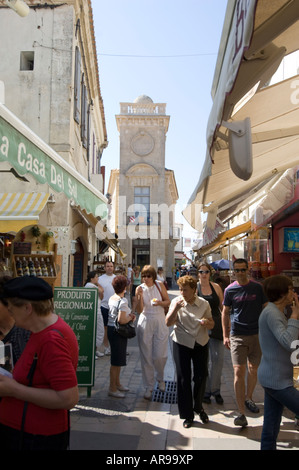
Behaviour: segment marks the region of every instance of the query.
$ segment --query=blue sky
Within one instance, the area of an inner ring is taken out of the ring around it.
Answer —
[[[106,191],[111,169],[119,168],[119,136],[116,125],[115,115],[119,113],[119,102],[133,102],[136,97],[143,94],[150,96],[154,102],[167,103],[166,112],[171,117],[166,142],[166,168],[174,170],[179,194],[178,213],[185,207],[199,178],[206,153],[206,126],[212,104],[211,93],[212,83],[226,9],[226,0],[137,0],[92,0],[101,89],[104,105],[109,145],[103,154],[102,165],[106,166]]]

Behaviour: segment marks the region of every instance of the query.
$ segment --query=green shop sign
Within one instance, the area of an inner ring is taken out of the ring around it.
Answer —
[[[79,358],[77,371],[78,385],[88,387],[90,396],[90,389],[94,384],[95,361],[96,341],[97,312],[98,304],[98,289],[76,288],[72,288],[54,287],[54,305],[55,313],[58,315],[71,327],[75,334],[79,345]]]
[[[62,158],[51,149],[57,160],[61,159],[61,165],[55,161],[54,156],[49,155],[26,137],[0,115],[0,161],[10,163],[19,174],[23,176],[27,173],[31,174],[38,182],[42,184],[47,183],[55,192],[64,192],[67,197],[74,200],[77,205],[78,205],[88,213],[105,218],[107,214],[107,205],[92,189],[87,187],[90,183],[86,180],[86,185],[79,180],[84,178],[79,174],[77,179],[75,173],[71,166],[69,171],[62,167],[69,165]],[[35,140],[39,140],[35,135]],[[47,145],[43,141],[43,146]]]

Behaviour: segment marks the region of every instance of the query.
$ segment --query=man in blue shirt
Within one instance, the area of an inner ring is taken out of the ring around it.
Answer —
[[[238,426],[244,427],[248,424],[245,415],[245,405],[251,412],[258,413],[259,409],[253,401],[252,397],[257,381],[257,371],[261,358],[261,351],[258,338],[258,320],[263,308],[266,304],[267,300],[262,287],[259,283],[249,280],[248,275],[248,265],[247,260],[240,258],[234,261],[233,265],[236,281],[232,283],[225,289],[222,314],[223,336],[224,345],[231,350],[231,354],[234,371],[234,385],[239,414],[234,420],[234,424]],[[247,393],[245,383],[246,368],[248,369],[247,386]]]

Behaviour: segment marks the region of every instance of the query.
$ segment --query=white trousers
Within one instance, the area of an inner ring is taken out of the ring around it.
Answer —
[[[141,313],[138,320],[137,329],[137,337],[139,346],[143,381],[146,388],[154,389],[155,381],[155,374],[158,381],[164,381],[164,370],[167,359],[169,330],[165,324],[165,315],[153,315],[149,314],[145,315]]]
[[[97,313],[97,322],[96,341],[96,346],[98,349],[102,345],[104,338],[104,325],[103,318],[100,308]]]

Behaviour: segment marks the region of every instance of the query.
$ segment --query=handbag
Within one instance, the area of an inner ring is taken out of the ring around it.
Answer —
[[[156,285],[158,289],[161,296],[163,302],[163,298],[161,290],[157,282],[156,281]],[[164,312],[166,316],[169,310],[169,306],[165,307],[162,308],[164,308]]]
[[[120,302],[121,300],[118,302],[117,315],[114,322],[114,328],[116,333],[123,337],[128,339],[133,338],[136,336],[136,332],[135,327],[132,320],[127,323],[123,324],[119,323],[118,318],[118,314]]]

